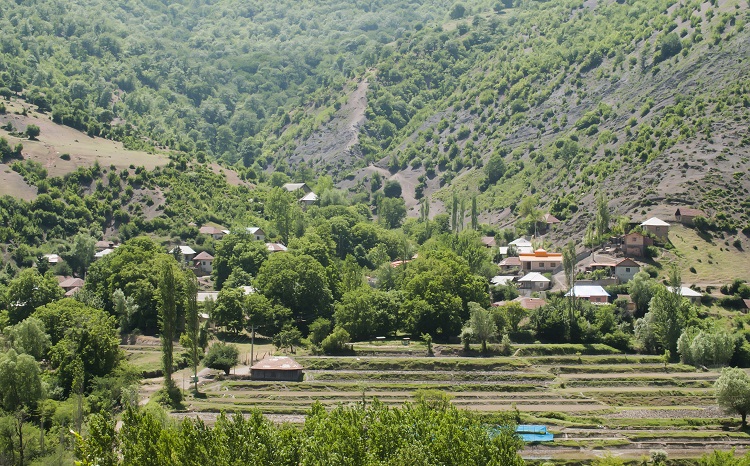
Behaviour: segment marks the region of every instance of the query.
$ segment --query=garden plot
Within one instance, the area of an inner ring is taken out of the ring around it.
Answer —
[[[667,450],[672,458],[699,457],[707,450],[737,447],[738,451],[750,450],[750,436],[738,430],[739,420],[722,413],[715,404],[713,385],[719,373],[715,371],[697,371],[689,365],[664,364],[659,356],[624,355],[596,347],[597,354],[570,354],[571,348],[531,346],[525,348],[527,356],[497,357],[457,357],[458,348],[447,347],[450,356],[424,357],[397,353],[395,345],[392,355],[371,351],[368,356],[329,357],[321,356],[299,356],[294,358],[305,367],[305,380],[299,383],[254,381],[249,379],[247,367],[238,367],[235,372],[241,375],[202,380],[202,397],[186,396],[187,411],[174,414],[178,417],[199,417],[209,424],[221,411],[246,413],[258,409],[274,421],[300,423],[314,402],[329,407],[378,401],[391,407],[414,401],[418,391],[437,390],[450,396],[452,404],[475,413],[492,425],[502,412],[515,411],[523,423],[544,424],[556,435],[553,444],[527,445],[523,457],[577,460],[594,458],[608,451],[625,458],[639,458],[653,448]],[[131,357],[136,362],[151,358],[150,349],[133,347]]]

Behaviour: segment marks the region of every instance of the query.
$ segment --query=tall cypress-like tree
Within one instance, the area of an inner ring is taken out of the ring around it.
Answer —
[[[478,216],[477,201],[476,195],[472,195],[471,206],[471,228],[474,230],[478,230],[479,228]]]
[[[456,194],[455,189],[452,193],[452,200],[451,223],[451,228],[453,232],[457,232],[458,230],[457,220],[458,214],[459,203],[457,194]]]
[[[194,381],[194,390],[198,393],[198,385],[197,368],[200,358],[199,350],[200,326],[198,312],[197,299],[198,283],[195,274],[191,271],[186,271],[187,293],[186,326],[183,345],[188,349],[193,368]]]
[[[161,334],[162,358],[165,381],[165,387],[170,393],[174,384],[172,380],[173,364],[173,342],[175,337],[177,320],[177,304],[176,293],[177,281],[175,277],[175,268],[174,263],[171,258],[164,257],[159,266],[158,294],[159,304],[159,326]]]

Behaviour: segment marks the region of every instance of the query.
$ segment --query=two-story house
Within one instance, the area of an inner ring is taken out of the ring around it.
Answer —
[[[538,249],[531,253],[522,253],[518,255],[521,263],[521,270],[525,272],[551,272],[562,265],[563,258],[561,253],[550,253],[543,249]]]

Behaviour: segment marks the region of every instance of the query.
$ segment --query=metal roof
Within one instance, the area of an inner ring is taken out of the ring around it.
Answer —
[[[251,367],[252,370],[278,370],[291,371],[302,370],[304,367],[289,357],[283,356],[275,356],[273,357],[269,357],[262,360]]]
[[[517,281],[522,282],[550,282],[550,280],[543,275],[537,272],[531,272],[526,275]]]
[[[499,276],[495,276],[489,281],[494,285],[506,285],[516,279],[516,276],[507,276],[497,275]]]
[[[684,297],[689,297],[687,298],[696,297],[702,297],[702,294],[688,287],[682,286],[680,290],[680,294]],[[670,286],[667,286],[667,288],[670,292],[674,292],[674,288]]]
[[[532,246],[531,242],[525,238],[524,237],[520,237],[510,242],[509,245],[522,246]]]
[[[170,253],[174,253],[175,249],[179,249],[180,253],[184,255],[187,255],[196,254],[196,251],[192,249],[192,248],[186,245],[179,245],[181,246],[177,246],[171,250],[170,249]]]
[[[652,217],[647,220],[641,223],[640,225],[643,226],[670,226],[670,224],[656,217]]]
[[[600,297],[604,296],[608,297],[611,295],[605,291],[601,286],[597,285],[576,285],[564,296],[570,296],[587,298],[592,297]]]

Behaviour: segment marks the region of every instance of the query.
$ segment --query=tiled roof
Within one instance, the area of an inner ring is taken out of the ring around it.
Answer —
[[[205,251],[203,251],[197,255],[192,259],[195,260],[207,260],[209,261],[214,259],[214,257]]]

